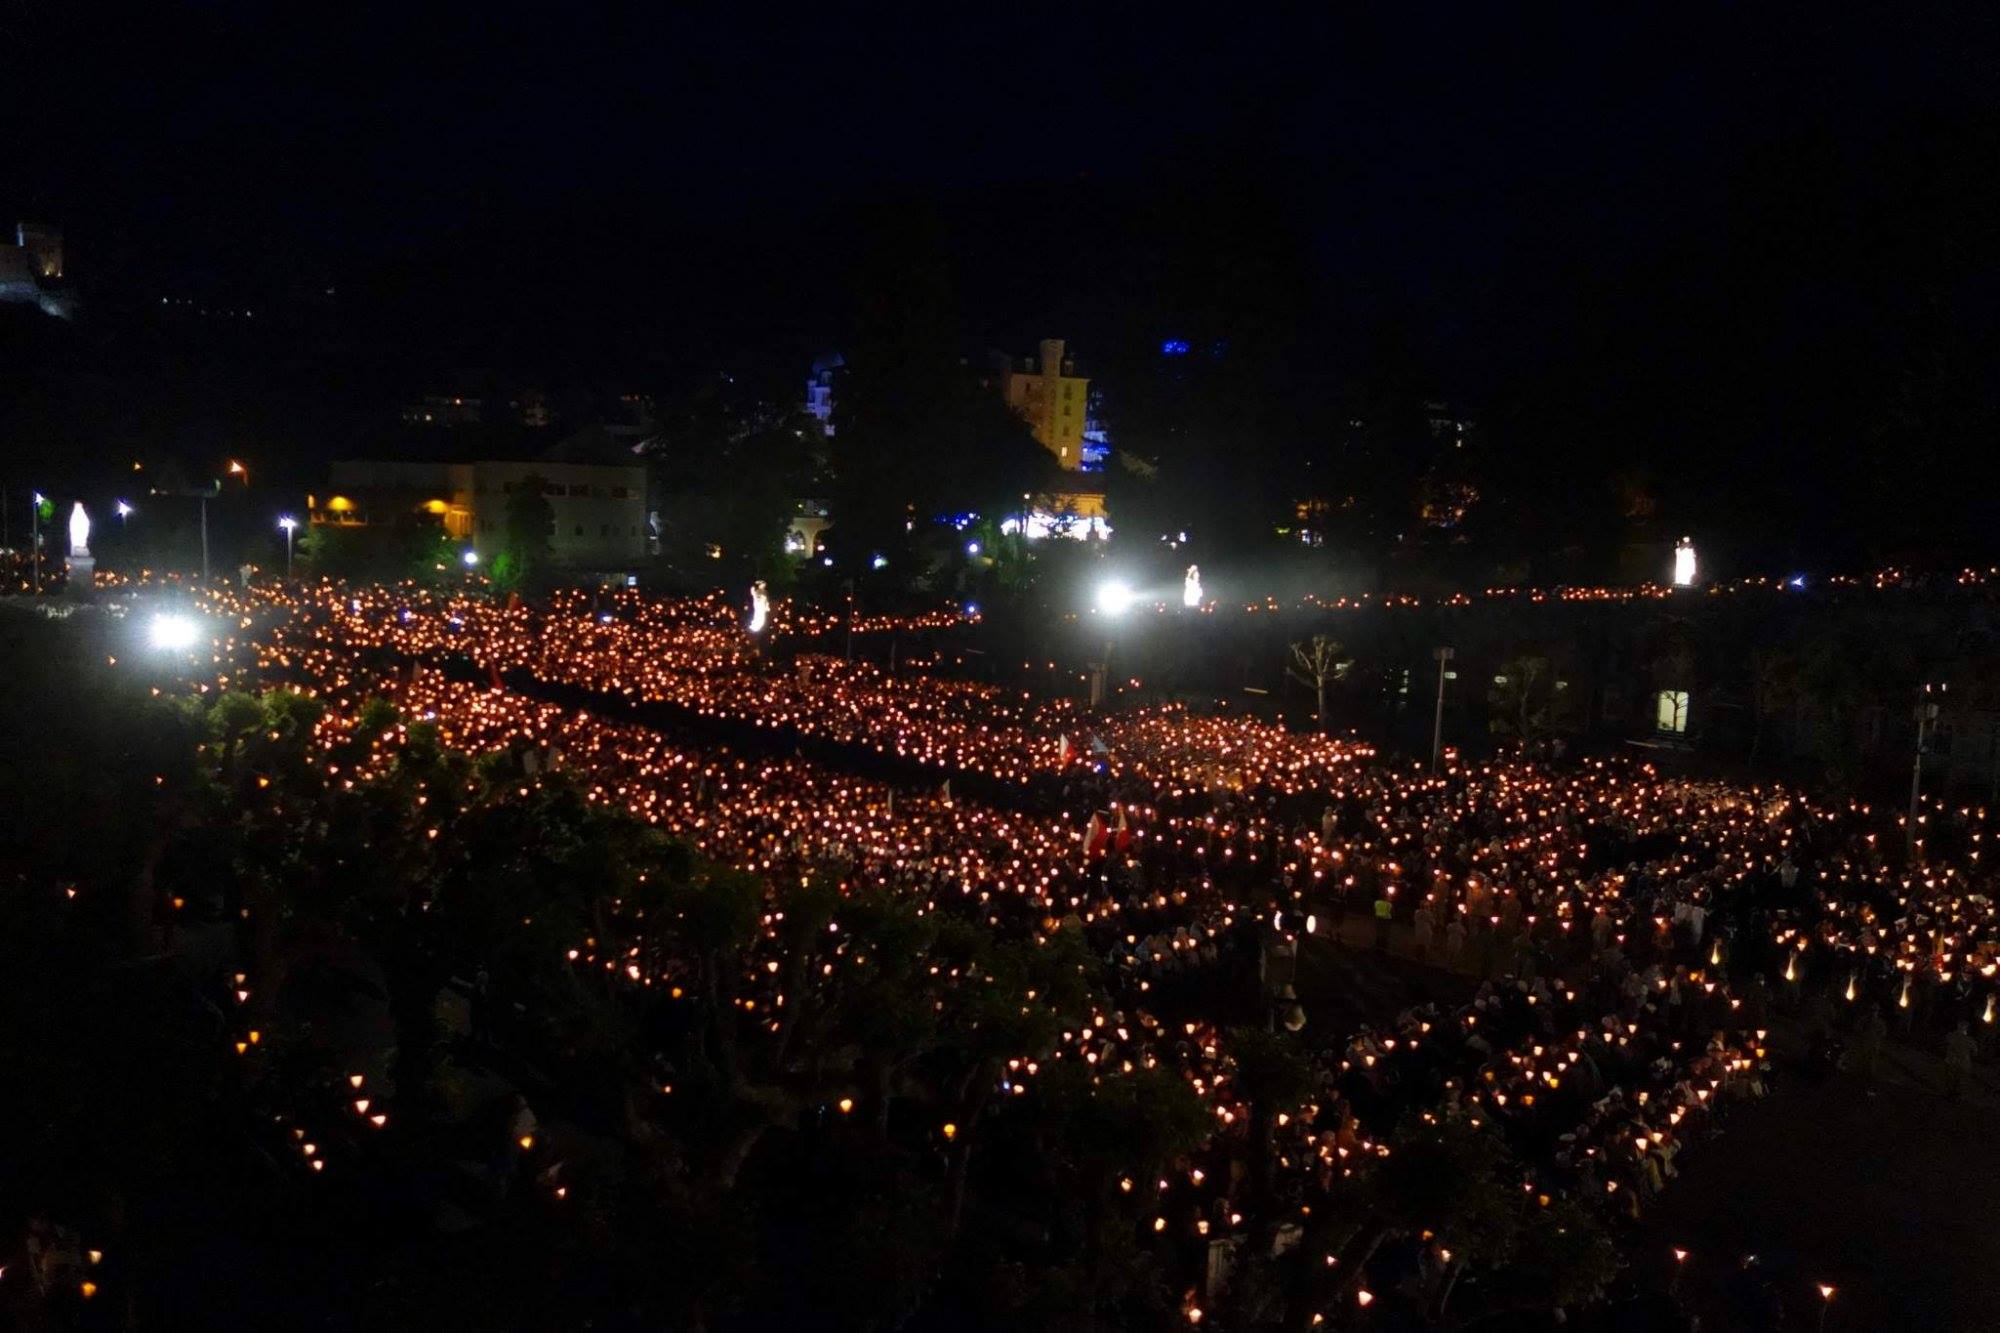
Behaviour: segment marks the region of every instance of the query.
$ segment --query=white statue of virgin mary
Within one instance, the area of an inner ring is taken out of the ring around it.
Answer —
[[[68,521],[70,554],[71,558],[83,558],[89,556],[88,539],[91,523],[83,505],[80,501],[75,503]]]

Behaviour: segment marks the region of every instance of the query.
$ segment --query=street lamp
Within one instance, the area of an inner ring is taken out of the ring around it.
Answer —
[[[208,502],[221,494],[221,481],[216,479],[208,488],[196,488],[186,487],[171,489],[154,488],[152,494],[197,499],[200,506],[200,527],[203,583],[208,582],[210,569],[207,515]]]
[[[1818,1328],[1823,1333],[1829,1308],[1837,1289],[1833,1284],[1819,1283],[1816,1288],[1822,1300],[1818,1323]]]
[[[50,502],[47,497],[37,490],[32,493],[31,510],[31,577],[33,594],[39,595],[40,591],[39,581],[41,562],[41,545],[39,533],[39,524],[45,507],[50,507]]]
[[[293,536],[298,523],[295,517],[288,515],[282,515],[277,521],[279,527],[284,531],[286,539],[286,575],[288,579],[292,576],[293,566]]]
[[[148,628],[148,641],[151,647],[160,651],[179,652],[192,648],[198,637],[198,624],[192,617],[177,613],[160,613],[153,617]]]
[[[1099,585],[1095,597],[1096,608],[1102,614],[1113,617],[1121,616],[1131,606],[1135,595],[1128,584],[1121,580],[1111,579]]]
[[[134,507],[126,501],[118,500],[115,504],[115,512],[121,521],[121,530],[125,525],[125,521],[134,511]]]
[[[1438,669],[1431,764],[1434,773],[1438,767],[1441,755],[1441,736],[1446,666],[1455,656],[1455,649],[1446,645],[1434,648],[1434,657],[1438,664]]]
[[[476,549],[468,548],[462,554],[462,561],[467,568],[472,568],[477,566],[479,562],[479,556]]]
[[[249,474],[247,468],[240,461],[232,459],[228,461],[227,472],[231,475],[241,476],[246,488],[249,482]]]
[[[1926,750],[1935,734],[1941,709],[1939,700],[1948,689],[1948,683],[1925,682],[1919,695],[1915,714],[1917,727],[1909,806],[1906,824],[1906,855],[1915,862],[1919,841],[1918,828],[1921,782]]]

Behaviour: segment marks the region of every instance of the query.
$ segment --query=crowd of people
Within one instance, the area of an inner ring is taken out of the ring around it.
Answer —
[[[1993,874],[1979,864],[1988,811],[1929,803],[1907,851],[1896,816],[1857,802],[1817,803],[1794,791],[1679,781],[1632,760],[1498,761],[1429,770],[1380,762],[1366,745],[1169,707],[1090,717],[1069,702],[808,656],[778,665],[728,619],[724,603],[564,598],[541,610],[478,599],[329,585],[213,596],[237,627],[218,674],[316,692],[335,731],[378,694],[461,750],[512,753],[527,783],[558,773],[726,863],[767,876],[774,905],[804,876],[836,864],[844,887],[883,887],[934,909],[947,902],[1022,940],[1075,929],[1104,961],[1117,1009],[1010,1064],[1001,1092],[1021,1096],[1048,1061],[1081,1060],[1099,1077],[1164,1066],[1184,1076],[1214,1112],[1216,1132],[1175,1177],[1136,1184],[1160,1196],[1155,1232],[1184,1240],[1180,1270],[1192,1312],[1206,1299],[1209,1248],[1275,1222],[1252,1216],[1250,1121],[1224,1014],[1202,1011],[1240,972],[1255,973],[1257,1022],[1300,1031],[1313,1063],[1311,1099],[1276,1126],[1277,1199],[1306,1214],[1411,1117],[1497,1127],[1525,1168],[1524,1191],[1635,1218],[1678,1171],[1680,1155],[1714,1129],[1721,1107],[1769,1088],[1768,1031],[1780,1006],[1867,1043],[1878,1021],[1939,1035],[1970,1064],[1965,1029],[1994,1023]],[[1299,950],[1357,935],[1454,977],[1436,996],[1342,1032],[1318,1032],[1298,1002]],[[787,729],[930,764],[941,785],[896,784],[770,745],[682,744],[661,728],[507,687],[522,678],[683,707],[757,730]],[[604,940],[577,940],[570,959],[645,986],[674,984]],[[1061,808],[952,793],[959,773],[1053,786]],[[781,934],[743,979],[745,1000],[777,1012]]]

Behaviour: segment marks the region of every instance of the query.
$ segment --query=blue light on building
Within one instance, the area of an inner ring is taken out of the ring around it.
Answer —
[[[1190,353],[1190,345],[1188,341],[1180,339],[1169,339],[1163,341],[1161,345],[1161,355],[1166,356],[1184,356]]]

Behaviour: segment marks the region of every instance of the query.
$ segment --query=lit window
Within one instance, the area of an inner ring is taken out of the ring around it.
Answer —
[[[1662,733],[1676,735],[1685,734],[1687,724],[1689,697],[1687,691],[1664,690],[1657,693],[1656,718],[1657,730]]]

